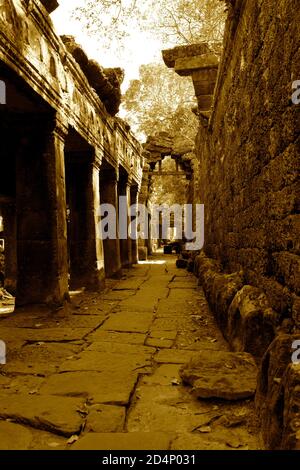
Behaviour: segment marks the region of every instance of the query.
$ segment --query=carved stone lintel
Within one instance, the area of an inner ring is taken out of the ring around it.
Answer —
[[[57,137],[62,141],[65,142],[65,140],[67,136],[69,131],[69,127],[67,123],[62,120],[59,116],[56,116],[53,122],[52,134]]]
[[[100,169],[102,164],[103,158],[103,153],[100,148],[95,148],[94,151],[94,158],[93,165],[98,169]]]

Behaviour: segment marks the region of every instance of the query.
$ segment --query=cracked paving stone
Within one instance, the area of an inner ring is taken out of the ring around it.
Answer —
[[[0,328],[0,338],[6,342],[9,341],[13,341],[13,337],[22,339],[23,341],[40,342],[53,342],[72,341],[79,340],[83,338],[93,330],[90,328],[59,328],[29,329],[25,328],[21,329],[15,328]]]
[[[160,351],[155,355],[154,359],[157,363],[176,364],[184,364],[188,361],[196,354],[198,354],[194,351],[187,350],[171,349],[164,349]]]
[[[141,431],[154,432],[158,431],[167,432],[177,431],[175,433],[189,432],[199,424],[199,417],[196,412],[199,412],[199,405],[196,399],[193,400],[184,386],[172,386],[171,384],[167,386],[159,385],[138,385],[134,398],[134,406],[132,406],[127,419],[127,430],[130,432],[137,432]]]
[[[125,355],[127,354],[122,354],[106,352],[85,351],[80,354],[77,360],[68,360],[63,363],[60,368],[60,372],[83,371],[98,371],[96,372],[110,371],[117,374],[121,371],[129,371],[127,372],[139,371],[141,374],[143,370],[151,365],[148,354],[142,353],[137,356],[133,354]]]
[[[156,330],[151,328],[151,330],[149,334],[149,337],[153,338],[166,339],[171,340],[175,340],[177,336],[177,331],[176,331]]]
[[[83,328],[96,328],[100,326],[105,319],[105,315],[101,317],[100,311],[98,315],[91,315],[87,316],[83,315],[75,315],[71,314],[67,315],[53,314],[42,317],[42,316],[32,319],[29,318],[27,324],[25,319],[18,319],[18,315],[16,315],[16,319],[12,317],[6,320],[11,320],[8,322],[1,322],[1,327],[10,328],[14,327],[19,328],[38,330],[57,328],[66,328],[70,329]]]
[[[167,299],[162,299],[159,303],[158,309],[157,312],[168,312],[174,314],[178,313],[177,314],[181,315],[186,313],[190,314],[192,310],[192,307],[190,303],[189,303],[185,300],[181,302],[177,300],[174,300],[170,301],[169,298]],[[198,307],[196,311],[199,311]]]
[[[156,353],[156,349],[151,347],[140,345],[127,344],[119,343],[109,343],[104,341],[102,342],[94,342],[85,350],[87,351],[108,352],[112,353],[131,354],[139,355],[139,354],[151,356]]]
[[[85,427],[85,432],[107,433],[116,432],[114,433],[122,432],[124,428],[126,415],[126,409],[124,406],[102,405],[94,405],[90,407],[90,408]]]
[[[135,291],[126,291],[120,290],[118,291],[113,291],[107,294],[102,298],[105,300],[113,300],[120,301],[125,300],[135,295]]]
[[[27,424],[32,427],[53,432],[61,435],[70,436],[79,432],[83,423],[83,419],[79,412],[83,407],[84,403],[82,399],[67,397],[58,397],[47,395],[43,395],[42,400],[40,395],[31,395],[25,396],[20,394],[16,395],[0,393],[0,417],[4,419],[12,419],[19,423]]]
[[[151,323],[153,319],[153,314],[147,313],[142,314],[128,311],[130,312],[123,312],[110,317],[104,324],[100,329],[105,330],[120,332],[131,332],[148,333]]]
[[[62,361],[67,359],[69,357],[75,356],[80,350],[80,346],[68,343],[48,343],[40,344],[36,343],[31,345],[26,345],[19,351],[15,352],[14,356],[3,366],[2,370],[6,373],[39,374],[47,375],[56,372]]]
[[[195,325],[191,321],[188,323],[187,319],[184,318],[179,316],[172,316],[168,317],[157,317],[154,321],[151,327],[152,328],[158,330],[172,331],[177,330],[181,330],[189,328],[191,331],[195,329]]]
[[[177,282],[175,283],[170,283],[169,288],[172,289],[183,289],[185,291],[187,289],[197,289],[197,285],[192,284],[192,285],[189,283],[181,283]]]
[[[140,296],[136,295],[124,301],[121,301],[118,307],[119,310],[128,312],[133,311],[131,312],[148,313],[153,313],[154,309],[157,305],[158,301],[156,297],[157,296],[154,296],[150,298],[146,298],[145,296],[141,295]]]
[[[44,377],[40,377],[32,375],[19,375],[17,376],[0,376],[0,382],[2,389],[6,393],[13,393],[11,394],[20,393],[30,395],[38,394],[39,389],[43,383],[45,379]],[[5,381],[1,379],[4,377]]]
[[[181,383],[181,379],[179,375],[179,371],[181,366],[180,364],[162,364],[155,370],[153,374],[143,377],[140,382],[141,385],[145,384],[150,385],[170,385],[175,386]]]
[[[157,299],[155,298],[163,299],[167,298],[167,297],[169,293],[169,289],[168,288],[160,287],[154,287],[156,288],[150,287],[143,288],[145,287],[143,287],[141,291],[141,293],[144,297],[145,299],[149,298],[150,300],[152,298]]]
[[[131,290],[135,291],[139,289],[144,282],[144,280],[142,279],[129,279],[119,282],[113,289],[113,291]]]
[[[139,432],[135,433],[89,433],[75,443],[72,447],[73,450],[151,450],[168,450],[170,447],[172,438],[172,434],[169,434],[157,432]]]
[[[111,370],[108,368],[103,372],[84,371],[78,372],[69,372],[52,375],[44,384],[40,389],[40,394],[63,396],[81,396],[92,399],[94,403],[121,405],[127,405],[138,378],[138,374],[134,373],[129,370],[120,369]]]
[[[157,338],[153,338],[149,337],[148,339],[147,337],[146,344],[147,346],[151,346],[157,348],[170,348],[173,346],[174,342],[173,340],[161,339]]]
[[[88,336],[88,340],[96,342],[98,341],[103,342],[109,342],[129,344],[136,344],[143,345],[146,339],[146,334],[137,333],[133,333],[119,332],[109,331],[97,330]]]

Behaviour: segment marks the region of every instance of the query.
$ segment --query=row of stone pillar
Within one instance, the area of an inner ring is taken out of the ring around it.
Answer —
[[[69,130],[56,121],[52,128],[35,130],[31,136],[23,137],[16,158],[16,194],[15,201],[2,207],[4,221],[4,233],[6,245],[5,284],[9,291],[16,294],[18,304],[43,303],[60,304],[69,297],[69,287],[84,287],[97,290],[103,286],[105,277],[118,276],[123,268],[137,262],[137,242],[128,238],[123,240],[118,238],[111,240],[102,240],[99,209],[101,203],[113,204],[118,215],[118,195],[126,196],[128,206],[137,202],[138,186],[132,185],[124,169],[122,177],[118,178],[119,170],[104,168],[95,151],[87,152],[82,162],[74,151],[70,165],[66,163],[65,144]]]

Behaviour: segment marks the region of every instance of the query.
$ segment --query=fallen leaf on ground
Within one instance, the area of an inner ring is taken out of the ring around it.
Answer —
[[[177,379],[173,379],[171,383],[172,385],[176,386],[181,385],[181,381]]]
[[[204,426],[202,427],[201,427],[197,430],[201,433],[210,433],[211,431],[211,427],[209,426]]]
[[[71,445],[72,444],[76,442],[77,440],[78,442],[79,436],[75,435],[74,435],[72,436],[71,436],[67,442],[67,444]]]

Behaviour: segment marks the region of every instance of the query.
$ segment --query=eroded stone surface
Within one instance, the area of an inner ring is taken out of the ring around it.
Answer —
[[[112,316],[106,321],[102,327],[102,330],[106,330],[120,332],[130,332],[147,333],[151,324],[153,317],[152,313],[143,313],[145,314],[130,312],[125,312],[127,313],[122,313]]]
[[[149,366],[150,362],[149,355],[144,353],[137,356],[131,354],[127,355],[108,352],[85,351],[75,360],[71,359],[63,363],[60,368],[60,372],[79,371],[99,371],[97,372],[109,371],[117,373],[120,371],[134,371],[138,370],[142,373],[143,368]]]
[[[83,419],[80,413],[84,406],[84,400],[76,398],[66,397],[57,397],[49,395],[43,395],[43,397],[37,395],[9,394],[4,394],[3,391],[0,395],[0,417],[4,419],[12,419],[17,422],[27,424],[33,427],[54,432],[59,434],[68,436],[79,432],[83,423]]]
[[[257,379],[257,367],[254,360],[250,354],[242,353],[219,352],[215,351],[213,354],[209,351],[202,351],[196,355],[186,364],[180,369],[180,376],[184,382],[192,386],[192,393],[198,398],[220,398],[228,400],[238,400],[251,397],[255,394]]]
[[[125,422],[126,412],[125,407],[121,406],[103,405],[95,405],[90,408],[85,427],[85,432],[106,433],[115,433],[122,432],[124,427]]]
[[[146,334],[138,333],[134,333],[120,332],[110,331],[98,330],[88,336],[88,340],[98,342],[96,341],[105,342],[119,343],[126,344],[140,344],[140,345],[144,344],[146,338]]]
[[[193,355],[195,355],[195,351],[184,350],[174,349],[166,349],[168,350],[163,350],[159,351],[155,357],[155,361],[158,363],[177,364],[183,364],[190,360]]]
[[[117,370],[116,365],[112,371],[108,366],[104,372],[87,371],[84,369],[79,372],[69,372],[52,375],[39,390],[42,395],[73,396],[79,396],[86,399],[89,398],[94,403],[103,403],[119,405],[127,405],[137,380],[137,373],[123,369]]]

